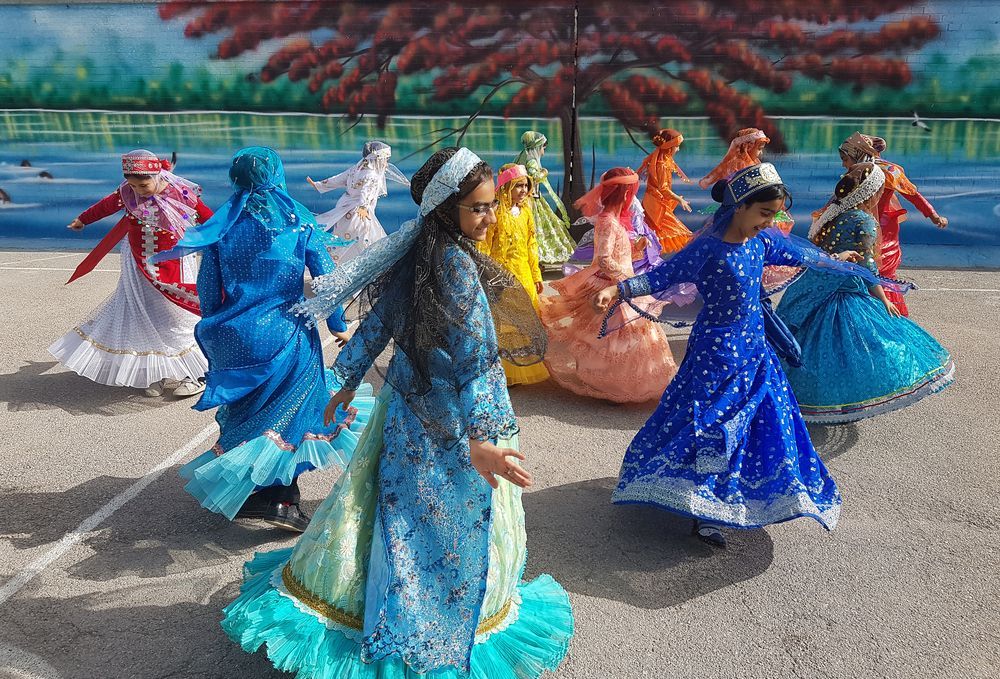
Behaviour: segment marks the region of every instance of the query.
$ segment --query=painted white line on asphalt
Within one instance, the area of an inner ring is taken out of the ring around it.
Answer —
[[[66,272],[72,272],[77,269],[65,268],[35,267],[22,267],[0,266],[0,270],[17,271],[43,271]],[[108,272],[119,273],[119,270],[98,269],[94,269],[90,272]]]
[[[79,256],[81,253],[72,252],[74,253],[65,253],[60,255],[20,260],[16,260],[0,263],[0,266],[29,263],[30,262],[46,261],[74,256]]]
[[[913,292],[932,291],[961,292],[978,292],[995,293],[1000,292],[1000,289],[986,289],[964,288],[935,288],[919,287]]]
[[[78,527],[61,538],[52,548],[21,571],[0,588],[0,605],[4,604],[29,582],[83,539],[92,531],[161,476],[169,468],[177,463],[196,449],[218,429],[214,423],[207,426],[183,447],[176,451],[140,478],[131,486],[118,495],[81,523]]]
[[[217,425],[213,423],[207,426],[186,444],[145,474],[131,486],[114,498],[85,520],[74,530],[62,537],[52,548],[21,571],[0,588],[0,605],[4,604],[29,582],[81,541],[92,531],[161,476],[168,469],[196,450],[205,440],[218,431]],[[335,338],[331,335],[322,342],[323,347],[328,346]]]

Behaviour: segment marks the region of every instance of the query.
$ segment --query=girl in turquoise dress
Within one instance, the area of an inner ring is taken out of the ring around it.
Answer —
[[[545,350],[545,337],[527,294],[515,278],[475,249],[495,220],[495,198],[490,168],[466,148],[438,151],[412,178],[411,194],[420,205],[419,217],[314,285],[317,296],[297,309],[321,319],[350,298],[363,319],[332,368],[344,385],[327,407],[332,419],[391,340],[395,345],[375,414],[351,463],[295,548],[257,555],[248,565],[241,595],[224,610],[223,629],[249,653],[265,646],[274,667],[307,678],[415,679],[429,672],[436,678],[526,679],[557,668],[565,655],[574,624],[566,592],[547,574],[524,583],[525,541],[520,489],[532,483],[530,475],[518,465],[517,432],[500,357],[521,365],[539,362]]]
[[[843,278],[820,271],[808,271],[786,291],[776,311],[794,335],[802,349],[802,366],[785,368],[806,421],[824,423],[844,423],[903,408],[951,385],[955,368],[948,351],[916,323],[903,316],[880,285],[872,285],[858,277]],[[858,163],[838,182],[833,200],[811,226],[810,239],[831,254],[848,253],[873,273],[878,273],[878,223],[874,216],[885,180],[883,170],[874,163]]]

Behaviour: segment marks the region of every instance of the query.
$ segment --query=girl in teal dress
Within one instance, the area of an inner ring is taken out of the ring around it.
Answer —
[[[344,386],[327,407],[332,419],[391,340],[395,348],[385,376],[387,384],[351,463],[295,548],[258,555],[248,565],[241,595],[224,610],[223,629],[249,653],[264,646],[275,668],[305,678],[414,679],[429,673],[436,678],[528,679],[559,667],[574,629],[567,593],[547,574],[524,583],[525,543],[521,490],[532,477],[517,464],[517,424],[510,404],[500,357],[521,365],[541,361],[546,337],[526,293],[515,278],[474,247],[496,220],[491,169],[467,149],[445,149],[434,155],[412,178],[411,194],[420,205],[419,217],[313,285],[317,296],[297,309],[321,319],[351,298],[363,318],[332,368]]]
[[[543,264],[561,264],[570,258],[576,246],[569,232],[569,217],[565,206],[548,181],[548,170],[541,166],[541,159],[547,147],[547,138],[539,132],[527,131],[522,136],[523,149],[515,160],[515,164],[524,165],[532,182],[531,208],[534,216],[539,254],[539,261]],[[554,211],[542,193],[543,187],[558,211]]]
[[[947,350],[917,324],[902,315],[880,285],[870,285],[858,277],[845,278],[810,269],[786,291],[776,311],[792,332],[802,349],[802,366],[785,368],[805,420],[822,423],[846,423],[905,407],[949,386],[953,380],[954,364]],[[830,254],[847,253],[874,273],[878,272],[878,224],[872,212],[877,207],[885,179],[882,169],[872,163],[855,164],[837,185],[834,198],[813,224],[809,237]]]

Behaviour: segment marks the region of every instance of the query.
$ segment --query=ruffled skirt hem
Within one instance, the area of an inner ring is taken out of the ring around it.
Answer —
[[[200,502],[204,508],[223,515],[231,520],[255,490],[275,485],[289,486],[298,475],[306,471],[324,469],[334,465],[343,470],[347,467],[357,447],[362,432],[371,418],[376,399],[370,395],[370,386],[364,385],[368,389],[351,402],[352,414],[344,418],[339,415],[336,434],[306,434],[296,447],[289,445],[273,432],[268,432],[220,454],[216,449],[207,451],[179,469],[179,476],[189,482],[183,488]]]
[[[291,548],[256,555],[245,567],[245,580],[239,597],[225,608],[221,625],[228,636],[250,654],[265,646],[268,658],[277,670],[293,673],[297,679],[422,679],[428,675],[414,672],[396,655],[367,664],[362,659],[361,630],[345,627],[345,620],[335,620],[322,615],[308,604],[278,590],[274,583],[291,554]],[[548,671],[555,671],[566,655],[574,626],[568,595],[550,575],[542,575],[519,586],[520,602],[516,621],[504,629],[478,637],[471,654],[470,672],[466,674],[453,667],[440,668],[433,673],[434,679],[533,679]]]
[[[145,388],[163,379],[182,380],[186,378],[203,378],[208,368],[208,363],[204,355],[191,336],[191,345],[174,353],[151,351],[106,348],[85,337],[79,329],[74,329],[52,344],[48,350],[57,360],[70,370],[97,383],[109,386]]]

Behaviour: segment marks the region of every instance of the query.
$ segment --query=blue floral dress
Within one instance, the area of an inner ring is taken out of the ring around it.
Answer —
[[[226,608],[223,628],[250,653],[265,645],[274,665],[299,677],[416,678],[426,671],[443,678],[526,679],[556,668],[565,655],[574,625],[566,592],[547,574],[527,583],[521,581],[526,555],[520,491],[504,480],[494,492],[470,463],[469,437],[515,446],[517,427],[497,349],[491,314],[472,259],[457,246],[447,247],[444,276],[455,298],[472,311],[466,319],[471,332],[453,332],[447,349],[434,349],[430,362],[431,392],[421,399],[438,425],[451,433],[445,438],[431,432],[400,392],[386,387],[352,462],[294,549],[258,555],[248,566],[242,595]],[[348,390],[357,386],[391,338],[377,313],[370,313],[341,352],[333,368]],[[413,367],[405,352],[394,352],[386,374],[388,384],[408,384]]]
[[[795,336],[802,350],[802,366],[788,369],[788,376],[806,421],[825,423],[851,422],[908,406],[949,386],[953,382],[954,364],[947,350],[910,318],[889,316],[882,302],[870,294],[867,283],[860,278],[839,276],[817,270],[809,270],[786,291],[776,311]],[[873,217],[862,210],[855,209],[844,213],[825,226],[817,236],[818,245],[831,254],[851,250],[863,254],[865,267],[874,273],[878,272],[875,254],[878,225]]]
[[[764,265],[803,265],[795,250],[787,246],[781,235],[765,232],[742,244],[727,243],[715,237],[700,237],[668,261],[645,274],[624,281],[619,288],[625,300],[660,292],[680,283],[694,283],[705,302],[693,327],[683,362],[652,416],[641,428],[626,451],[613,501],[620,504],[647,504],[708,521],[743,528],[757,527],[809,515],[831,530],[839,519],[841,504],[839,491],[813,446],[778,358],[765,338],[760,296],[761,277]]]

